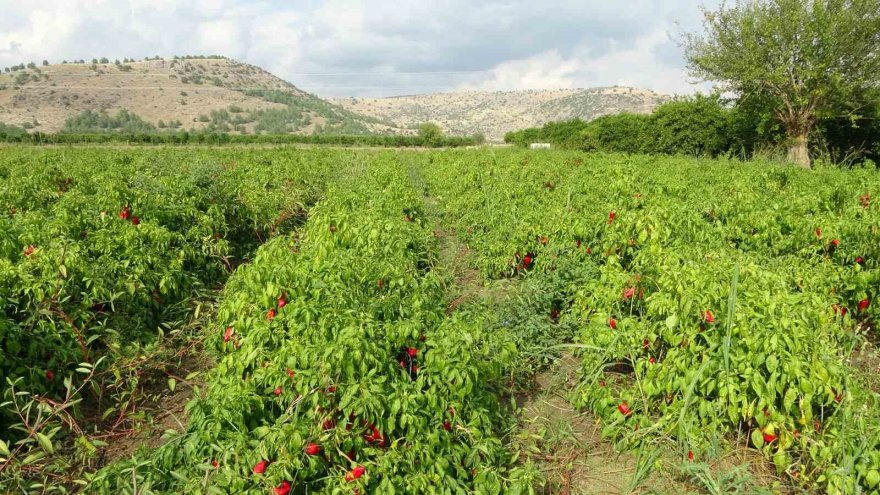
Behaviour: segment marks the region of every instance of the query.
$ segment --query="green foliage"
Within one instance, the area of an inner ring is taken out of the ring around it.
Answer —
[[[708,156],[715,157],[730,150],[730,119],[732,112],[724,107],[718,96],[708,96],[698,95],[694,97],[678,99],[661,105],[651,116],[649,135],[644,136],[653,152],[669,154],[681,154],[693,156]]]
[[[104,111],[98,112],[87,109],[78,115],[65,120],[63,132],[73,134],[114,132],[125,133],[151,133],[157,131],[157,127],[125,109],[120,109],[113,117]]]
[[[732,106],[716,95],[709,96],[699,95],[687,98],[679,98],[663,104],[650,115],[624,113],[600,117],[587,123],[579,120],[547,124],[540,128],[534,128],[508,133],[504,140],[524,147],[533,142],[549,142],[564,149],[578,149],[589,151],[701,156],[714,157],[724,155],[746,159],[779,147],[785,140],[784,130],[768,109],[768,102],[759,98],[742,99]],[[830,162],[851,164],[869,159],[876,161],[880,147],[880,108],[875,103],[862,107],[860,119],[824,119],[817,123],[818,132],[811,143],[813,152]]]
[[[275,238],[260,248],[253,262],[237,271],[227,284],[211,341],[218,363],[203,395],[189,404],[189,429],[153,452],[143,451],[134,459],[108,467],[90,479],[90,493],[117,493],[134,481],[147,493],[235,492],[245,494],[265,493],[287,481],[304,493],[504,493],[529,493],[531,478],[513,464],[497,433],[504,424],[499,397],[503,366],[515,353],[514,346],[478,323],[455,317],[445,320],[441,280],[432,269],[437,257],[432,228],[424,220],[421,201],[407,179],[406,168],[391,155],[350,155],[339,160],[348,174],[335,182],[299,234]],[[366,470],[360,479],[345,479],[359,465]],[[254,465],[267,460],[265,472],[254,473]],[[314,456],[304,451],[311,442],[320,449]]]
[[[539,142],[549,142],[561,147],[573,149],[581,147],[582,141],[582,135],[587,128],[588,124],[580,119],[563,122],[550,122],[539,128],[532,128],[519,131],[514,131],[510,132],[505,135],[505,142],[516,144],[522,146],[527,146],[532,143]]]
[[[24,128],[12,125],[5,124],[0,121],[0,141],[16,142],[19,140],[28,138],[27,132]]]
[[[768,164],[674,158],[550,152],[512,151],[495,152],[491,158],[454,151],[424,159],[429,190],[441,203],[449,227],[476,252],[475,264],[487,278],[525,277],[525,281],[564,270],[570,277],[552,292],[571,295],[561,309],[558,324],[575,326],[583,373],[577,403],[602,418],[603,433],[633,447],[652,445],[660,438],[674,438],[700,458],[716,440],[748,433],[755,449],[774,462],[780,474],[791,483],[829,494],[876,493],[880,462],[880,417],[877,394],[848,363],[854,349],[865,341],[860,333],[874,334],[880,313],[880,249],[878,245],[880,173],[875,170],[768,168]],[[529,253],[531,264],[525,267],[524,254]]]
[[[438,124],[430,122],[419,124],[418,135],[426,145],[434,145],[440,141],[443,137],[443,133],[442,129]]]
[[[880,30],[880,0],[841,1],[837,0],[741,0],[733,4],[723,5],[716,11],[706,11],[705,34],[686,36],[685,41],[690,70],[698,77],[722,83],[724,89],[744,98],[759,98],[768,105],[766,109],[783,124],[790,140],[790,157],[802,165],[809,166],[810,160],[806,152],[807,141],[818,119],[852,116],[869,89],[875,89],[880,81],[880,52],[876,35]]]
[[[48,150],[6,149],[0,158],[0,374],[5,380],[0,386],[0,439],[17,451],[0,478],[0,492],[23,492],[44,467],[47,476],[65,463],[65,457],[31,457],[39,452],[38,433],[65,443],[97,441],[75,423],[102,413],[123,415],[114,408],[138,389],[140,375],[120,366],[148,355],[155,340],[193,309],[188,303],[196,293],[225,280],[232,260],[242,260],[263,240],[289,232],[303,223],[307,209],[319,199],[337,157],[326,152],[178,151]],[[38,416],[20,413],[24,409],[41,411]]]
[[[653,127],[651,117],[646,115],[626,113],[622,113],[598,118],[586,125],[580,133],[583,139],[579,146],[565,146],[588,151],[599,151],[633,153],[639,153],[653,151],[653,143],[655,138],[652,134]]]

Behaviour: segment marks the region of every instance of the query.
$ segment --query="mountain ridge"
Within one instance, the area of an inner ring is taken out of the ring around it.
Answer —
[[[449,135],[484,135],[491,141],[501,141],[506,132],[541,125],[547,122],[578,118],[589,120],[605,114],[624,112],[648,113],[671,97],[651,91],[617,86],[596,88],[493,91],[468,90],[377,98],[320,98],[257,66],[218,56],[145,59],[141,61],[77,63],[20,66],[0,75],[0,122],[43,132],[89,132],[115,129],[98,127],[113,118],[100,118],[124,110],[158,129],[244,133],[345,134],[415,134],[419,123],[436,122]]]

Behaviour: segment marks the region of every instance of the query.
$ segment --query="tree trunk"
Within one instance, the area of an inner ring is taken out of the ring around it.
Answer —
[[[806,132],[794,136],[790,136],[788,142],[788,160],[793,163],[807,169],[811,169],[811,160],[809,155],[808,142],[808,136]]]

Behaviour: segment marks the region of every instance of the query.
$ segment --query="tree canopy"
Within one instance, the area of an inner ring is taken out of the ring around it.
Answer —
[[[705,33],[686,35],[685,46],[691,74],[706,80],[719,82],[722,90],[732,92],[742,99],[757,98],[769,105],[769,110],[786,129],[790,160],[806,167],[810,166],[808,142],[818,119],[840,117],[858,118],[862,109],[870,102],[870,94],[880,86],[880,0],[738,0],[734,5],[723,5],[716,11],[705,11]]]

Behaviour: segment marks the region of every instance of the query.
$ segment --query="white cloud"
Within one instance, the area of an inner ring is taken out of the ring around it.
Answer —
[[[700,15],[696,5],[684,7],[680,0],[632,0],[624,3],[601,0],[546,0],[538,6],[527,0],[495,0],[481,3],[468,0],[327,0],[317,5],[309,0],[43,0],[34,2],[0,0],[0,67],[31,61],[102,57],[117,58],[161,55],[222,54],[258,65],[308,90],[328,96],[415,93],[462,88],[505,89],[556,87],[584,87],[615,84],[639,86],[666,92],[692,91],[683,72],[680,50],[669,41],[670,33],[677,33],[676,21],[689,30],[699,25]]]

